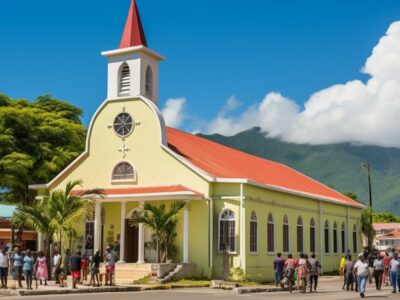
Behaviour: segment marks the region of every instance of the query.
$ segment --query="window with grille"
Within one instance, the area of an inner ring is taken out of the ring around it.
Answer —
[[[250,222],[250,252],[256,253],[258,251],[257,246],[258,248],[257,241],[257,217],[254,211],[251,213]]]
[[[330,252],[329,235],[329,222],[327,221],[325,222],[324,235],[325,252],[325,253],[329,253]]]
[[[289,225],[288,218],[285,214],[283,221],[283,252],[289,252]]]
[[[119,93],[120,96],[129,96],[130,94],[131,89],[130,80],[130,69],[127,63],[125,63],[121,66],[120,73]]]
[[[228,209],[227,209],[222,212],[222,213],[220,217],[219,224],[219,251],[223,251],[226,250],[229,252],[235,252],[236,248],[235,247],[235,216],[234,212]]]
[[[297,251],[301,253],[304,251],[303,246],[303,223],[301,217],[298,217],[297,222]]]
[[[123,113],[120,113],[115,117],[113,125],[114,131],[117,135],[121,137],[128,137],[134,128],[134,123],[133,119],[130,114],[126,112],[121,112]]]
[[[338,223],[334,222],[333,229],[333,251],[334,253],[338,253],[338,229],[337,224]]]
[[[346,247],[345,230],[345,225],[346,224],[342,223],[341,228],[341,249],[342,253],[345,253],[346,251]]]
[[[310,222],[310,251],[311,253],[315,253],[316,251],[316,239],[315,222],[313,218],[312,218]]]
[[[358,237],[357,234],[358,236],[357,231],[357,227],[358,226],[354,225],[353,230],[353,252],[356,253],[358,252],[357,241]]]
[[[129,163],[125,162],[121,162],[114,168],[112,176],[112,180],[134,180],[135,178],[135,173],[133,168]]]
[[[268,214],[267,227],[267,251],[271,253],[274,252],[274,239],[275,241],[274,234],[274,221],[273,217],[271,213]]]
[[[146,70],[145,83],[145,95],[150,98],[151,98],[153,93],[153,75],[152,70],[150,66],[148,66]]]

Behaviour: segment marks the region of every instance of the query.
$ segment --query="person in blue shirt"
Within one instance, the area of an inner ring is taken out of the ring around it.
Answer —
[[[277,287],[278,285],[282,279],[285,262],[283,258],[281,257],[281,253],[277,253],[277,256],[273,262],[273,266],[275,273],[275,283]]]
[[[31,251],[28,249],[26,253],[26,255],[23,260],[23,273],[24,271],[27,287],[27,289],[32,290],[32,283],[33,265],[33,258],[31,255]]]
[[[22,277],[23,258],[20,248],[17,247],[16,253],[14,254],[12,258],[13,262],[13,270],[15,273],[15,278],[18,282],[19,289],[20,288],[22,288],[22,281],[21,283]]]

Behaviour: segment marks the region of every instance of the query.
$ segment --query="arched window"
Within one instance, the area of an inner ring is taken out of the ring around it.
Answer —
[[[130,95],[131,88],[130,81],[130,69],[127,63],[125,63],[121,66],[120,70],[120,74],[119,79],[120,77],[119,88],[119,96],[126,96]]]
[[[345,253],[346,251],[346,246],[345,231],[346,233],[345,227],[345,223],[342,223],[341,226],[341,249],[342,253]]]
[[[315,253],[316,251],[316,235],[315,226],[315,222],[313,218],[311,218],[310,223],[310,251],[311,253]]]
[[[337,223],[335,220],[333,227],[333,253],[338,253],[338,228]]]
[[[289,252],[289,224],[287,215],[285,215],[283,219],[283,252]]]
[[[254,211],[251,213],[250,222],[250,252],[255,253],[258,251],[258,246],[257,231],[257,216],[255,212]]]
[[[324,235],[325,252],[325,253],[329,253],[330,251],[329,234],[329,221],[327,221],[325,222]]]
[[[271,213],[268,214],[267,225],[267,252],[271,253],[274,252],[274,239],[275,241],[274,234],[274,221],[273,217]]]
[[[134,168],[127,162],[121,162],[115,166],[112,175],[112,180],[133,180],[135,179],[135,175]]]
[[[303,222],[301,217],[299,216],[297,220],[297,251],[300,253],[304,252],[303,245]]]
[[[353,252],[356,253],[358,252],[358,246],[357,248],[358,243],[358,239],[357,226],[358,225],[354,224],[353,229]]]
[[[150,66],[148,66],[146,70],[145,83],[145,95],[150,98],[151,98],[153,93],[153,75],[152,70]]]
[[[220,216],[219,223],[219,251],[223,251],[226,250],[229,252],[235,252],[235,216],[234,212],[228,209],[224,209],[226,210],[223,210]]]

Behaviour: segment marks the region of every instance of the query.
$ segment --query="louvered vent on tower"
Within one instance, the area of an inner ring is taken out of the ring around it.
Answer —
[[[130,95],[131,88],[130,81],[130,69],[129,67],[125,62],[121,69],[120,80],[119,96],[126,96]]]

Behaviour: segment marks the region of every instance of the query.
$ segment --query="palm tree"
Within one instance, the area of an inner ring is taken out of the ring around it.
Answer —
[[[169,233],[175,232],[178,222],[179,213],[183,208],[185,206],[185,202],[181,201],[177,201],[172,203],[168,211],[165,204],[155,205],[149,203],[145,203],[143,209],[135,212],[129,222],[131,226],[136,226],[141,223],[152,231],[154,237],[156,242],[157,262],[158,264],[160,262],[161,252],[161,245],[163,241],[166,241],[167,237],[170,237]],[[173,241],[167,241],[171,243]]]
[[[56,228],[56,232],[58,236],[59,246],[59,250],[62,251],[62,241],[63,233],[69,233],[75,224],[80,221],[85,219],[90,216],[93,210],[92,199],[103,194],[102,190],[98,189],[85,190],[76,195],[70,195],[76,186],[82,186],[82,180],[77,180],[75,181],[71,181],[67,183],[65,190],[57,190],[51,193],[49,200],[49,212],[52,217],[51,224],[52,227]]]
[[[376,233],[371,222],[371,217],[372,211],[370,207],[369,207],[365,209],[364,209],[361,216],[361,231],[368,244],[368,248],[371,249],[373,242]]]
[[[56,229],[52,223],[52,217],[48,209],[49,205],[49,200],[50,199],[46,198],[42,200],[35,202],[31,205],[26,204],[22,203],[18,205],[13,215],[12,220],[13,226],[20,227],[26,227],[41,233],[44,235],[45,246],[44,249],[45,254],[47,257],[49,245],[52,238]]]

